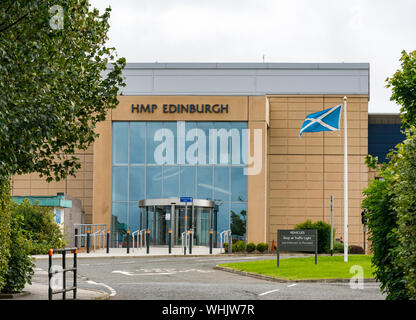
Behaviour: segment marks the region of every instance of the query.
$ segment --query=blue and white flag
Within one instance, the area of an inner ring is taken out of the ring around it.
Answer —
[[[307,116],[300,130],[299,137],[301,137],[302,133],[307,132],[311,132],[332,131],[339,130],[340,126],[340,120],[341,110],[342,104],[334,107],[318,112],[307,115]]]

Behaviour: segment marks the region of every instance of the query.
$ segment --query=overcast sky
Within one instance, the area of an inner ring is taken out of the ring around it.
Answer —
[[[390,101],[390,90],[385,88],[385,79],[393,74],[400,66],[401,50],[416,51],[416,0],[353,0],[345,1],[323,0],[90,0],[91,5],[101,10],[108,6],[112,7],[110,36],[109,44],[116,47],[119,56],[123,56],[130,62],[262,62],[265,54],[265,62],[370,62],[370,94],[369,113],[390,113],[399,111],[399,107]]]

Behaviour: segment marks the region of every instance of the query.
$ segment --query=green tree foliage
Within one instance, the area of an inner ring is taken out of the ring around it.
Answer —
[[[48,207],[42,207],[36,204],[32,205],[29,200],[25,199],[20,205],[14,204],[12,213],[13,217],[21,217],[22,221],[20,225],[27,239],[31,240],[31,247],[29,251],[30,254],[47,254],[50,248],[60,248],[65,247],[64,236],[58,224],[55,222],[54,213],[52,209]]]
[[[247,215],[246,210],[242,210],[239,215],[233,211],[231,211],[231,231],[233,235],[240,236],[244,236],[246,232],[246,217]]]
[[[407,132],[407,138],[403,143],[398,145],[398,151],[392,171],[395,176],[395,183],[394,188],[395,196],[394,201],[397,214],[397,228],[395,232],[399,241],[397,249],[398,258],[396,262],[398,268],[403,269],[404,276],[403,277],[407,293],[411,299],[416,300],[416,134],[416,127],[411,127]]]
[[[21,292],[24,288],[26,283],[31,284],[31,279],[34,273],[34,265],[30,256],[29,253],[31,246],[30,240],[25,237],[22,227],[23,218],[20,216],[11,219],[11,228],[10,239],[11,243],[10,248],[10,254],[7,271],[5,275],[5,282],[4,286],[0,291],[4,293],[10,293]]]
[[[398,155],[390,152],[389,157],[393,157],[388,164],[383,164],[380,168],[379,179],[373,180],[363,192],[365,197],[362,203],[362,207],[367,209],[367,225],[369,229],[369,240],[371,243],[371,250],[373,255],[372,262],[376,267],[375,275],[377,280],[381,283],[381,289],[387,296],[388,300],[408,299],[403,280],[404,276],[404,269],[397,264],[398,256],[397,248],[399,244],[399,238],[396,232],[398,217],[395,208],[395,187],[397,183],[397,173],[394,169],[394,163]]]
[[[101,16],[97,9],[90,10],[88,0],[2,0],[0,7],[0,177],[37,172],[46,177],[48,181],[64,178],[68,175],[73,175],[80,166],[80,160],[72,155],[77,149],[86,150],[98,135],[94,132],[97,122],[104,120],[110,108],[116,107],[118,103],[117,96],[120,86],[125,86],[121,74],[126,59],[121,58],[112,64],[112,68],[107,72],[108,63],[115,60],[115,49],[106,46],[110,12],[109,7]]]
[[[5,275],[7,271],[8,267],[8,263],[10,250],[10,231],[11,205],[9,181],[0,182],[0,292],[5,284]]]
[[[408,53],[406,51],[402,51],[401,62],[401,69],[397,70],[393,77],[387,79],[387,87],[392,89],[392,94],[391,99],[401,106],[402,127],[406,129],[416,125],[416,55],[416,51]]]
[[[376,277],[382,284],[381,288],[387,295],[387,299],[416,299],[416,148],[416,89],[416,51],[409,53],[403,50],[401,60],[401,68],[391,78],[387,78],[387,87],[392,89],[391,99],[401,106],[402,127],[405,131],[406,139],[395,148],[388,156],[390,160],[388,164],[375,164],[375,159],[369,155],[366,160],[367,165],[372,168],[379,168],[379,180],[373,180],[364,192],[365,196],[362,207],[367,209],[368,226],[370,233],[371,249],[374,255],[373,263],[377,268]]]
[[[330,253],[331,226],[328,224],[322,221],[318,221],[314,223],[313,224],[311,220],[308,220],[295,226],[294,230],[306,230],[310,229],[314,230],[318,230],[318,253]],[[332,235],[334,238],[335,234],[335,230],[334,228],[334,234]]]

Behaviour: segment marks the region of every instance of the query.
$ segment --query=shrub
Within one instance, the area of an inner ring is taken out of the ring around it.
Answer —
[[[248,243],[247,246],[247,252],[249,252],[249,253],[254,251],[255,249],[256,251],[256,245],[253,243]]]
[[[223,247],[226,253],[227,251],[228,253],[228,244],[226,241],[223,245]]]
[[[348,248],[348,252],[351,254],[365,254],[365,253],[364,249],[360,246],[354,245],[350,245]]]
[[[259,251],[261,253],[262,253],[268,249],[268,244],[264,243],[259,243],[259,245],[258,243],[256,247],[257,251]]]
[[[233,244],[232,250],[236,252],[243,252],[245,249],[245,241],[240,240]]]
[[[47,254],[50,248],[61,248],[65,246],[63,234],[59,226],[55,221],[54,213],[50,207],[42,207],[36,204],[31,204],[29,200],[25,199],[22,203],[13,205],[12,213],[13,217],[21,217],[23,218],[21,226],[26,237],[32,241],[32,245],[29,251],[30,254]]]
[[[331,228],[330,224],[328,224],[322,221],[318,221],[314,223],[313,224],[311,220],[308,220],[303,223],[301,223],[295,226],[295,230],[306,230],[310,229],[314,230],[314,229],[318,230],[318,253],[329,253],[330,251],[330,246]],[[334,234],[331,236],[334,237],[335,233],[335,228],[334,230]]]
[[[26,239],[21,226],[23,221],[23,218],[19,216],[11,219],[11,230],[10,237],[11,243],[10,250],[10,254],[7,271],[5,275],[5,284],[1,291],[4,293],[10,293],[21,292],[24,288],[26,283],[31,284],[31,279],[34,273],[34,265],[30,256],[29,253],[31,246],[30,240]]]
[[[11,201],[9,183],[10,182],[0,179],[0,292],[5,284],[5,275],[7,271],[8,265],[10,245],[10,233]]]
[[[334,246],[333,251],[334,249],[334,253],[343,253],[344,251],[344,244],[342,243],[338,243],[340,242],[334,244]]]

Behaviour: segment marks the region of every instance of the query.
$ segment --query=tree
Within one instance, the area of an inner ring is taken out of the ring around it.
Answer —
[[[72,155],[76,149],[86,150],[98,135],[94,132],[97,122],[104,120],[110,108],[115,108],[118,103],[117,96],[120,86],[125,86],[121,74],[126,62],[122,57],[112,64],[111,70],[107,70],[108,63],[116,58],[115,49],[105,45],[109,28],[110,7],[101,16],[97,9],[89,10],[88,0],[4,0],[0,6],[0,177],[6,178],[16,174],[39,173],[50,181],[54,179],[59,180],[74,174],[80,167],[79,159]]]
[[[246,210],[242,210],[239,215],[233,211],[231,211],[231,231],[232,235],[240,236],[244,236],[246,232]]]
[[[380,165],[379,179],[373,180],[364,191],[365,198],[362,203],[362,207],[367,209],[366,217],[369,230],[369,241],[371,242],[372,262],[376,268],[375,273],[375,277],[381,284],[381,289],[387,296],[387,300],[398,300],[409,299],[403,282],[404,274],[404,269],[397,265],[398,253],[396,249],[399,244],[399,239],[396,231],[398,218],[394,202],[395,196],[394,187],[396,184],[396,176],[393,170],[393,163],[395,160],[394,152],[388,155],[391,159],[389,163]],[[367,166],[373,167],[375,159],[371,156],[366,159]]]
[[[9,188],[11,175],[37,172],[46,177],[47,181],[64,179],[69,175],[74,175],[81,165],[79,159],[73,156],[76,149],[85,150],[98,137],[94,131],[97,123],[105,119],[109,109],[117,107],[117,95],[120,87],[125,85],[122,76],[122,70],[125,65],[125,59],[121,58],[113,62],[116,58],[115,49],[106,46],[109,25],[110,7],[101,15],[97,9],[89,10],[88,0],[1,0],[0,6],[0,212],[0,286],[14,287],[18,290],[21,286],[21,282],[16,286],[9,281],[24,259],[27,251],[16,243],[23,244],[20,230],[14,230],[11,226],[18,226],[10,216],[10,193]],[[22,267],[23,281],[27,281],[31,276],[31,272],[25,273]],[[3,237],[8,238],[7,233],[18,242],[3,241]],[[16,255],[11,255],[11,244],[17,248]],[[107,68],[111,61],[113,67]]]
[[[392,89],[392,94],[391,99],[401,106],[400,112],[402,119],[402,127],[406,129],[412,126],[416,125],[416,51],[408,53],[406,51],[402,51],[402,55],[400,59],[401,63],[401,69],[396,71],[392,78],[387,78],[387,87]]]
[[[398,155],[393,169],[396,176],[396,184],[394,185],[395,195],[395,210],[397,213],[397,227],[395,233],[399,241],[396,249],[398,257],[395,262],[398,268],[402,269],[404,275],[402,281],[410,298],[416,300],[416,206],[416,127],[411,127],[407,132],[406,140],[398,146]]]

